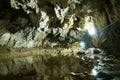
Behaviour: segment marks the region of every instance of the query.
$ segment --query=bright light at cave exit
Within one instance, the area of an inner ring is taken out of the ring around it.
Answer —
[[[96,30],[90,23],[87,27],[87,28],[89,35],[90,35],[92,36],[96,34]]]
[[[84,48],[85,48],[86,44],[85,46],[85,42],[81,41],[80,44],[81,47]]]
[[[84,30],[87,30],[90,36],[91,35],[92,36],[96,34],[96,31],[93,20],[93,17],[89,16],[87,16],[86,18],[85,16],[85,21]]]

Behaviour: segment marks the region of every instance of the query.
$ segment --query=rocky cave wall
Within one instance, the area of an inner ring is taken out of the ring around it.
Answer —
[[[119,37],[120,30],[119,28],[120,22],[119,24],[120,15],[119,17],[120,8],[119,10],[120,5],[118,4],[120,4],[118,0],[90,0],[92,1],[86,0],[5,0],[1,0],[0,3],[0,45],[3,46],[11,47],[16,48],[25,48],[38,47],[42,47],[47,48],[56,46],[63,47],[79,46],[80,48],[79,42],[83,40],[87,42],[87,47],[99,47],[105,49],[109,48],[112,51],[120,51],[118,43],[120,38]],[[92,36],[92,37],[87,34],[86,33],[84,28],[85,28],[86,23],[90,23],[88,22],[93,22],[95,27],[97,31],[96,35]],[[112,48],[115,47],[114,49]]]

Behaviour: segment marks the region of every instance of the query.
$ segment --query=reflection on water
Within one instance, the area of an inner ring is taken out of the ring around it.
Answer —
[[[0,78],[2,80],[119,80],[120,72],[120,58],[115,56],[112,54],[105,53],[102,50],[93,48],[90,48],[86,50],[74,49],[52,49],[32,50],[32,52],[31,53],[29,49],[28,52],[21,52],[20,56],[19,54],[18,56],[17,52],[14,56],[13,54],[11,55],[15,57],[14,58],[10,57],[7,57],[3,60],[1,60],[4,56],[2,56],[7,54],[0,55]],[[33,55],[34,52],[34,57]],[[17,54],[17,56],[15,55]]]

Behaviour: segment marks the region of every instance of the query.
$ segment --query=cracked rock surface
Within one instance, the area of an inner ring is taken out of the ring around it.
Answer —
[[[119,49],[113,49],[112,51],[112,47],[118,47],[117,43],[119,40],[119,38],[116,38],[119,34],[119,28],[117,32],[116,27],[120,25],[119,20],[119,1],[107,0],[100,1],[96,0],[91,1],[83,0],[55,0],[50,1],[48,0],[21,0],[23,1],[15,0],[9,0],[7,1],[1,0],[0,5],[0,33],[0,45],[3,46],[11,47],[16,48],[22,48],[43,47],[45,48],[57,46],[66,46],[70,45],[75,42],[78,42],[83,40],[87,42],[87,47],[91,47],[92,46],[97,47],[106,48],[106,44],[108,44],[112,42],[113,43],[109,45],[111,50],[111,51],[116,52],[114,51],[119,51]],[[87,30],[91,30],[95,27],[97,31],[96,35],[92,36],[86,36],[88,35],[86,31]],[[90,26],[88,25],[95,26],[92,28],[86,28],[86,26]],[[112,30],[116,30],[114,34]],[[115,35],[115,37],[115,43],[113,39]],[[109,35],[106,34],[107,31]],[[110,37],[110,41],[108,41],[109,39]],[[105,45],[101,45],[104,44],[105,44]]]

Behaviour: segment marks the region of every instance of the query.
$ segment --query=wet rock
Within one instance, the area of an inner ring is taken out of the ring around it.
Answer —
[[[98,78],[102,78],[104,80],[112,80],[114,78],[112,76],[107,74],[108,73],[100,72],[99,72],[96,77]]]
[[[94,50],[94,54],[99,54],[100,52],[100,50]]]
[[[64,78],[64,80],[70,80],[68,79],[77,80],[95,80],[93,77],[86,73],[77,73],[71,72],[71,73],[66,75]]]
[[[7,43],[8,43],[11,36],[11,34],[10,33],[6,33],[0,36],[0,44],[3,45],[7,45]]]
[[[85,54],[85,52],[79,52],[76,54],[80,55]]]
[[[10,0],[11,7],[16,9],[20,9],[20,5],[23,9],[23,10],[29,14],[29,10],[27,10],[28,7],[36,10],[35,11],[37,14],[39,11],[39,9],[37,3],[39,2],[31,0],[29,1],[21,1],[21,2],[14,0]]]

